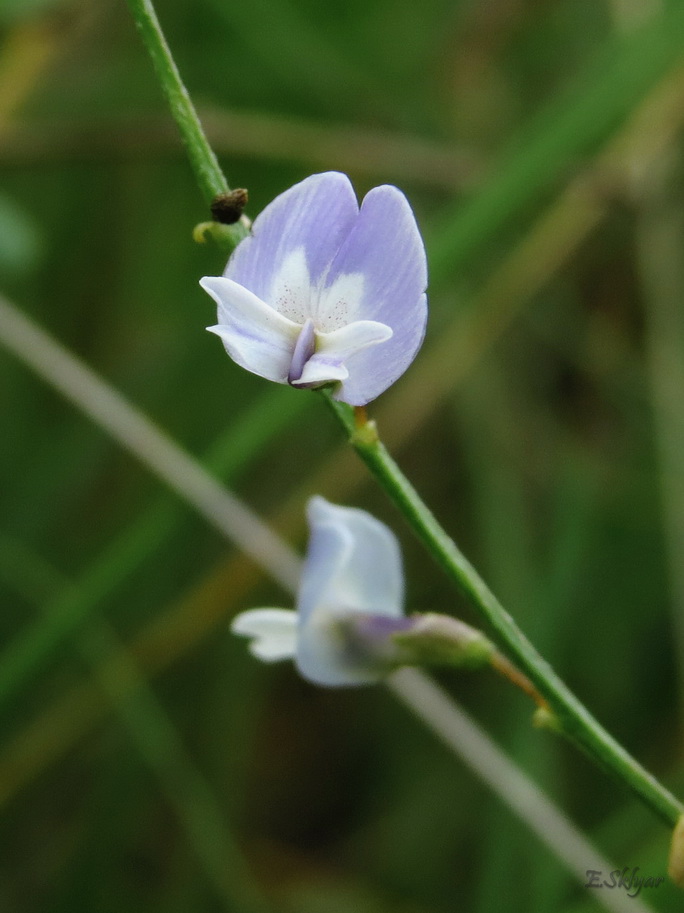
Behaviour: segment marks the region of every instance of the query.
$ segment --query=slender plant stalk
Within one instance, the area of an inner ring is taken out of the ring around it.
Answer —
[[[348,434],[351,444],[443,570],[495,633],[511,659],[530,680],[549,704],[552,712],[549,727],[557,729],[586,751],[590,756],[619,781],[631,788],[656,814],[671,826],[675,825],[684,811],[684,806],[616,742],[591,715],[539,654],[482,579],[441,526],[381,442],[374,422],[366,420],[365,412],[334,400],[329,391],[323,390],[322,395]]]
[[[229,192],[230,188],[211,146],[208,142],[195,108],[181,77],[165,38],[151,0],[126,0],[153,64],[159,81],[181,134],[198,184],[207,202],[211,202],[217,194]],[[243,218],[233,226],[222,226],[222,232],[231,246],[236,246],[248,233],[248,222]]]
[[[368,422],[364,414],[356,415],[351,407],[333,400],[329,393],[324,391],[324,396],[348,434],[353,446],[448,576],[484,618],[498,637],[511,659],[536,687],[552,708],[552,716],[549,721],[585,751],[620,782],[628,786],[665,822],[674,827],[684,812],[684,806],[634,759],[603,729],[539,654],[440,525],[379,440],[374,423]],[[173,60],[150,0],[127,0],[144,41],[153,60],[156,71],[184,139],[200,186],[208,199],[228,188]],[[246,230],[244,225],[239,225],[236,234],[243,237]]]

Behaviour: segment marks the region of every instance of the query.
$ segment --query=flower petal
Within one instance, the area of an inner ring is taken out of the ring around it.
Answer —
[[[306,253],[303,247],[299,247],[287,255],[274,274],[270,287],[264,298],[275,310],[297,323],[304,324],[307,319],[312,316],[312,302],[314,295],[306,259]]]
[[[370,320],[359,320],[331,332],[317,334],[316,352],[331,358],[344,362],[353,355],[366,348],[385,342],[393,336],[393,330],[385,324]]]
[[[318,606],[323,603],[361,612],[398,617],[403,614],[403,572],[401,555],[397,538],[387,526],[364,510],[333,505],[318,495],[309,500],[307,513],[311,531],[311,538],[303,578],[328,556],[333,533],[337,536],[337,542],[344,542],[344,550],[338,546],[335,561],[327,561],[327,585],[316,593]],[[300,611],[307,608],[298,600]],[[325,541],[318,540],[327,537]]]
[[[236,616],[231,625],[231,631],[236,634],[253,638],[249,648],[252,653],[260,659],[270,662],[293,658],[296,654],[297,638],[297,615],[295,611],[275,608],[264,608],[246,611]]]
[[[311,387],[330,382],[346,380],[349,375],[345,362],[350,356],[363,349],[384,342],[392,336],[392,329],[375,321],[357,321],[332,332],[316,334],[316,351],[310,357],[296,379],[294,369],[290,373],[290,381],[293,385]]]
[[[402,193],[395,187],[384,185],[371,190],[363,201],[358,218],[332,264],[326,278],[325,285],[331,287],[346,275],[363,274],[362,300],[354,317],[378,321],[392,328],[394,335],[384,346],[357,353],[348,362],[349,378],[342,385],[337,397],[353,405],[363,405],[376,397],[394,382],[406,369],[413,359],[424,337],[427,315],[427,304],[424,292],[427,284],[427,267],[424,246],[412,210]]]
[[[346,655],[343,637],[338,628],[339,622],[351,613],[366,613],[394,617],[402,617],[403,581],[401,557],[397,540],[386,526],[362,510],[340,507],[331,504],[319,496],[309,500],[307,512],[311,529],[311,534],[298,595],[299,627],[296,663],[303,676],[320,684],[334,685],[370,683],[379,679],[382,672]]]
[[[292,356],[291,365],[288,374],[288,383],[292,383],[300,379],[305,366],[310,357],[315,353],[316,338],[313,320],[309,317],[305,322],[297,340]]]
[[[312,296],[311,314],[314,318],[318,330],[322,332],[330,332],[345,326],[360,319],[360,314],[364,298],[364,276],[360,273],[339,274],[331,284],[316,289],[316,294]]]
[[[350,652],[343,628],[345,617],[336,617],[334,613],[324,610],[316,610],[311,616],[307,625],[300,630],[297,643],[296,666],[301,676],[316,684],[331,687],[349,686],[369,684],[379,681],[387,672],[381,664],[372,663]]]
[[[310,388],[317,387],[327,384],[345,380],[349,373],[345,366],[341,364],[335,359],[331,359],[315,353],[306,363],[299,378],[290,382],[294,387]]]
[[[218,324],[207,329],[220,336],[229,355],[237,363],[251,372],[270,380],[286,384],[296,342],[301,330],[300,326],[277,312],[245,288],[231,280],[220,277],[206,277],[200,280],[200,284],[218,304]]]
[[[325,508],[318,505],[329,505],[323,498],[315,497],[308,502],[307,513],[311,530],[297,597],[297,607],[301,623],[306,623],[308,617],[316,608],[329,603],[330,583],[340,575],[354,549],[354,542],[351,534],[342,523],[326,522]]]
[[[309,275],[312,283],[317,284],[328,269],[342,243],[348,234],[358,215],[358,205],[352,186],[347,176],[335,171],[313,175],[276,197],[254,221],[251,236],[241,242],[228,262],[224,275],[246,287],[263,300],[267,301],[275,276],[288,255],[300,247],[305,251]]]

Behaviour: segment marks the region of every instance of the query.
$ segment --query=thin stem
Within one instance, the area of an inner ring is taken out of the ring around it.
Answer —
[[[199,186],[209,204],[217,194],[228,192],[230,188],[213,151],[208,142],[194,106],[180,75],[163,33],[151,0],[127,0],[139,32],[151,58],[158,78],[167,100],[172,114],[179,128]],[[226,226],[226,233],[233,247],[248,234],[248,221],[244,217],[233,226]]]
[[[359,424],[360,415],[352,407],[334,400],[328,390],[322,390],[323,396],[345,429],[354,448],[446,574],[495,632],[509,656],[548,702],[561,732],[584,750],[619,781],[628,786],[660,817],[671,826],[675,825],[684,811],[684,806],[616,742],[591,715],[531,644],[482,579],[441,526],[396,464],[380,440],[374,423]]]
[[[363,413],[355,414],[352,408],[333,400],[328,391],[324,391],[324,396],[349,435],[352,444],[445,572],[494,630],[510,656],[549,702],[563,732],[620,781],[629,786],[657,814],[673,827],[684,812],[684,806],[646,771],[600,726],[539,654],[430,512],[379,440],[374,423],[365,421]],[[199,184],[208,199],[228,189],[213,152],[207,142],[193,106],[167,46],[150,0],[127,0],[152,59],[175,118],[182,132]],[[442,247],[453,245],[454,237],[443,234]],[[235,227],[240,239],[247,232],[244,223]]]
[[[538,691],[529,679],[500,652],[495,651],[490,659],[490,666],[501,675],[510,683],[518,688],[535,702],[539,708],[545,711],[551,711],[546,700]]]

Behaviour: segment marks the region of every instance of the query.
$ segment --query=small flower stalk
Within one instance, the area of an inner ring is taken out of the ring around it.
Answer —
[[[349,179],[337,171],[310,176],[273,200],[255,221],[251,235],[238,245],[221,277],[204,277],[200,284],[218,304],[218,323],[208,329],[220,337],[231,359],[249,371],[275,382],[305,388],[331,386],[335,398],[354,406],[364,406],[393,384],[412,362],[422,342],[427,320],[427,270],[424,246],[411,209],[402,192],[387,184],[370,190],[359,207]]]
[[[232,625],[233,632],[251,638],[250,651],[266,662],[293,659],[301,675],[313,683],[333,687],[375,683],[401,665],[445,665],[475,668],[488,664],[495,649],[480,632],[455,619],[433,613],[405,616],[403,608],[404,583],[400,548],[395,536],[384,524],[362,510],[336,506],[317,496],[310,500],[307,511],[311,534],[297,599],[297,611],[275,608],[252,609],[237,616]]]

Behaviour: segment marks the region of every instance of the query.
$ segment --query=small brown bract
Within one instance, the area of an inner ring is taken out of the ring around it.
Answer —
[[[239,220],[248,201],[248,191],[243,188],[237,188],[229,192],[218,194],[213,200],[210,207],[211,213],[214,221],[224,224],[234,224]]]

